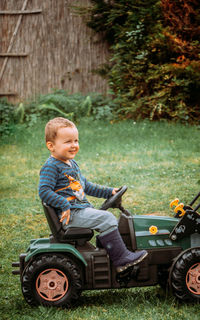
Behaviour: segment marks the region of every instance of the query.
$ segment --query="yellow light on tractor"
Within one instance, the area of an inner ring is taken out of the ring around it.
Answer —
[[[158,232],[158,230],[157,226],[153,226],[153,225],[149,227],[149,232],[154,235]]]

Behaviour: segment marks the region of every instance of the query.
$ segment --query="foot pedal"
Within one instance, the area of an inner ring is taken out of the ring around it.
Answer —
[[[139,270],[139,266],[135,265],[137,266],[132,266],[125,270],[125,271],[119,273],[118,272],[116,276],[116,280],[120,285],[120,287],[127,287],[127,286],[131,279],[136,278]]]

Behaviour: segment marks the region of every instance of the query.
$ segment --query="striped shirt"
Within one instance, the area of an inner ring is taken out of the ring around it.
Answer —
[[[67,209],[93,207],[86,198],[86,194],[92,196],[100,198],[109,198],[112,194],[113,188],[104,187],[90,182],[82,175],[78,165],[74,160],[70,160],[70,165],[63,162],[51,156],[50,156],[45,163],[42,168],[40,172],[39,195],[42,201],[51,206],[55,208],[59,212],[69,210]]]

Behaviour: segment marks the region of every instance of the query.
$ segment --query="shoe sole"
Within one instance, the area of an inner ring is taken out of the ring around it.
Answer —
[[[146,258],[148,254],[148,252],[147,252],[142,256],[140,257],[136,260],[132,262],[125,265],[126,266],[121,266],[116,268],[116,271],[119,273],[124,271],[130,267],[134,266],[138,264]]]

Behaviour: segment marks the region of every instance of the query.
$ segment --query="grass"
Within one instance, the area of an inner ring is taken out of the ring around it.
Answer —
[[[19,278],[11,274],[11,263],[18,260],[18,255],[27,249],[30,239],[48,236],[49,232],[37,193],[37,188],[40,168],[48,156],[43,137],[44,125],[41,121],[37,126],[29,128],[22,126],[16,127],[12,136],[1,141],[0,151],[1,157],[1,177],[0,224],[1,228],[0,251],[0,319],[5,320],[76,319],[110,319],[117,320],[126,318],[140,320],[199,319],[199,309],[198,305],[179,304],[173,297],[167,295],[158,287],[122,290],[96,291],[83,292],[78,307],[70,310],[39,307],[40,308],[31,308],[24,300],[21,292]],[[84,174],[88,179],[98,183],[118,187],[126,184],[129,188],[123,198],[123,205],[134,214],[158,212],[163,215],[174,215],[169,209],[169,202],[176,197],[188,204],[200,188],[199,168],[200,164],[200,148],[199,131],[197,127],[187,126],[177,124],[142,122],[136,123],[132,121],[112,124],[101,122],[91,122],[83,120],[78,126],[80,134],[80,151],[76,158]],[[90,198],[94,205],[98,207],[103,200]],[[114,215],[119,216],[118,212],[114,210]]]

